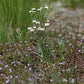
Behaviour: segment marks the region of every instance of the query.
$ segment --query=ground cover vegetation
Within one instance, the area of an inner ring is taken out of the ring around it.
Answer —
[[[83,39],[80,37],[84,34],[83,33],[75,32],[73,27],[73,30],[70,30],[70,25],[61,21],[57,22],[56,24],[57,28],[55,30],[53,27],[54,22],[52,20],[49,16],[48,18],[48,14],[50,10],[48,5],[49,3],[46,4],[44,3],[45,1],[40,2],[39,0],[5,0],[0,0],[1,1],[0,4],[0,84],[46,84],[79,84],[81,79],[81,73],[83,73],[83,71],[82,66],[83,68],[82,62],[82,58],[84,54],[84,42],[83,44],[84,39]],[[51,31],[48,31],[48,28],[51,28]]]
[[[80,7],[84,7],[83,3],[84,5],[84,0],[50,0],[50,2],[54,1],[53,2],[59,1],[63,3],[63,6],[73,8]]]

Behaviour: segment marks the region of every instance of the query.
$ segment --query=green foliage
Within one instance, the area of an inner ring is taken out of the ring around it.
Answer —
[[[84,7],[84,0],[61,0],[65,6],[73,8],[76,8],[77,6]]]
[[[58,50],[59,60],[63,60],[64,58],[63,52],[64,46],[64,44],[62,40],[58,40],[58,47],[59,45]]]
[[[50,44],[53,42],[51,40],[48,45],[46,39],[47,41],[47,35],[46,34],[41,38],[37,37],[39,38],[38,43],[38,49],[39,53],[35,52],[34,52],[37,56],[38,57],[43,60],[47,63],[49,64],[50,62],[51,52],[54,46]],[[41,58],[41,56],[42,56],[42,57]]]
[[[15,42],[22,40],[28,39],[28,32],[27,27],[31,25],[32,25],[32,19],[34,18],[38,18],[38,20],[42,20],[43,14],[44,16],[44,11],[40,13],[40,14],[36,12],[37,13],[31,14],[29,12],[32,8],[36,8],[36,9],[40,7],[41,5],[40,6],[40,1],[38,0],[0,0],[0,29],[1,31],[0,32],[3,34],[0,34],[0,41],[3,42],[5,41],[6,42],[14,41]],[[7,39],[4,39],[5,38]]]
[[[84,0],[49,0],[50,2],[54,2],[58,1],[62,2],[64,6],[71,7],[72,8],[76,8],[77,6],[84,7]]]
[[[13,1],[9,0],[3,0],[5,1],[1,0],[0,1],[0,15],[1,21],[0,22],[4,24],[3,25],[8,27],[11,21],[12,21],[12,26],[13,28],[20,27],[26,27],[29,22],[30,24],[31,17],[29,13],[28,14],[29,9],[30,11],[32,7],[37,7],[35,8],[39,7],[39,0],[34,0],[36,1],[30,0],[11,0]]]
[[[51,76],[52,81],[53,79],[53,83],[51,84],[57,84],[59,78],[59,74],[57,73],[52,73]]]

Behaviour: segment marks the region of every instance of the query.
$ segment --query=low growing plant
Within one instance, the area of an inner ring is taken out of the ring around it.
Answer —
[[[47,45],[47,35],[46,34],[41,38],[37,37],[39,38],[37,45],[38,45],[38,49],[39,53],[35,52],[34,52],[37,56],[39,58],[49,64],[51,62],[50,57],[51,59],[51,53],[54,46],[50,44],[53,42],[51,40]]]

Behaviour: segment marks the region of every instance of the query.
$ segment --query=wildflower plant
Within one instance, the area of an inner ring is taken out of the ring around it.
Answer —
[[[40,57],[40,60],[42,60],[47,63],[49,64],[51,62],[50,59],[52,50],[54,46],[50,44],[53,42],[51,40],[48,45],[47,43],[47,35],[46,34],[41,38],[37,37],[39,38],[38,44],[36,45],[38,45],[38,49],[39,53],[35,52],[32,52],[36,54],[39,59]]]
[[[44,31],[46,27],[50,25],[49,20],[47,20],[47,18],[43,16],[42,12],[43,13],[46,12],[47,8],[48,10],[48,6],[46,5],[37,9],[36,8],[32,8],[29,12],[33,18],[32,17],[32,22],[31,26],[28,27],[28,29],[30,32],[43,31]],[[48,11],[47,10],[47,12],[48,12]]]
[[[14,41],[12,42],[17,42],[21,40],[26,40],[27,38],[29,42],[30,37],[28,32],[26,31],[28,31],[27,28],[28,27],[32,26],[33,28],[33,25],[35,29],[35,27],[37,25],[41,24],[40,23],[39,21],[45,21],[43,17],[44,17],[44,14],[48,8],[48,6],[46,5],[42,6],[42,3],[40,6],[40,1],[38,0],[32,1],[34,0],[27,0],[29,1],[25,0],[21,0],[23,1],[18,0],[14,0],[14,1],[9,0],[5,1],[1,0],[0,7],[1,8],[0,13],[0,19],[1,17],[0,26],[0,33],[1,31],[0,36],[1,36],[0,39],[1,42],[5,42],[5,41],[9,42]],[[35,25],[36,24],[31,22],[35,19],[37,19],[37,20],[36,25]],[[40,27],[41,30],[44,30],[43,27]],[[33,29],[31,31],[35,30]],[[7,39],[4,39],[5,38]]]
[[[63,50],[64,46],[64,42],[62,40],[58,40],[58,48],[59,60],[63,60],[64,59]]]
[[[52,73],[51,75],[51,79],[53,82],[53,84],[57,84],[59,77],[58,73]]]
[[[1,19],[0,24],[0,42],[1,40],[0,47],[0,75],[1,81],[0,79],[0,84],[4,83],[9,84],[19,84],[17,83],[24,84],[31,84],[35,83],[36,84],[40,83],[45,84],[45,83],[54,84],[76,84],[79,82],[81,73],[80,65],[81,65],[80,61],[82,61],[81,57],[84,55],[83,51],[84,47],[82,46],[83,40],[82,38],[80,41],[80,36],[81,38],[82,34],[77,34],[75,38],[76,39],[73,39],[71,34],[67,34],[73,31],[67,31],[67,29],[70,29],[70,26],[65,24],[63,24],[64,26],[63,27],[61,26],[63,22],[64,21],[57,22],[57,25],[56,30],[54,29],[55,25],[53,25],[54,20],[53,22],[46,14],[48,13],[48,6],[43,4],[41,7],[38,7],[39,4],[37,3],[39,0],[12,0],[5,0],[7,1],[1,0],[0,7],[2,12],[0,14]],[[47,30],[48,26],[53,29],[49,30]],[[28,5],[32,3],[33,3],[33,5]],[[28,1],[30,3],[25,3]],[[57,40],[59,39],[64,39],[62,40]],[[49,40],[53,40],[53,42],[51,41]],[[34,5],[38,4],[37,6]],[[44,15],[45,12],[45,17]],[[51,26],[50,24],[51,21]],[[14,5],[13,3],[14,1]],[[3,5],[3,9],[2,7]],[[7,7],[7,11],[6,9]],[[3,18],[4,16],[4,20]],[[3,25],[4,23],[4,27]]]

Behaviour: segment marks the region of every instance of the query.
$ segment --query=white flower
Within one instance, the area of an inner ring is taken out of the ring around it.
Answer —
[[[38,30],[44,31],[46,29],[42,28],[38,28]]]
[[[37,12],[33,10],[32,12],[34,13]]]
[[[41,11],[43,8],[44,7],[40,7]]]
[[[40,11],[44,8],[42,7],[41,7],[36,10],[39,11]]]
[[[33,29],[29,30],[32,32],[35,30]]]
[[[44,8],[48,9],[48,6],[47,6]]]
[[[49,26],[51,24],[49,23],[45,23],[45,26]]]
[[[36,24],[40,24],[39,20],[38,22],[37,20]]]
[[[32,11],[29,11],[29,13],[32,13]]]
[[[36,28],[36,26],[33,26],[33,28]]]
[[[46,21],[49,22],[49,20]]]
[[[36,20],[31,21],[34,23],[36,23]]]
[[[32,8],[32,10],[35,10],[37,8]]]
[[[36,12],[35,9],[36,8],[31,8],[33,9],[28,12],[31,13]]]
[[[41,11],[42,10],[38,8],[37,11]]]
[[[31,30],[32,28],[33,27],[28,27],[28,30]]]
[[[44,7],[46,9],[48,9],[47,3]]]

